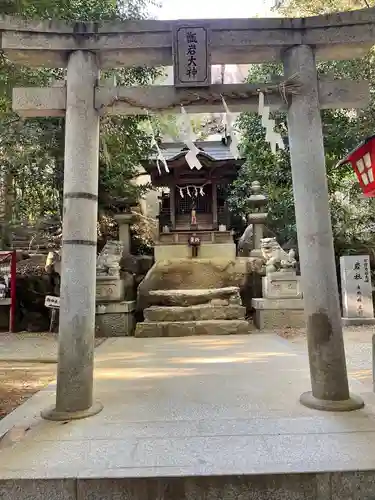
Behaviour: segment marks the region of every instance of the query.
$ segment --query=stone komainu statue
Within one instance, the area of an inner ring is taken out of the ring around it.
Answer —
[[[266,268],[266,274],[274,272],[282,271],[295,270],[297,263],[295,256],[295,252],[292,248],[288,253],[282,249],[280,245],[275,238],[263,238],[261,241],[261,248],[262,254],[266,262],[265,264]]]

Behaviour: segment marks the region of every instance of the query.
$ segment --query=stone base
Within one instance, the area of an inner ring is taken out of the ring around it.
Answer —
[[[280,271],[278,272],[270,273],[262,278],[262,294],[264,298],[271,299],[285,299],[302,298],[302,292],[300,278],[294,271]]]
[[[212,259],[219,258],[233,260],[236,258],[236,245],[233,243],[209,243],[203,242],[199,248],[198,258],[203,259]],[[176,259],[187,259],[191,257],[191,248],[186,244],[159,244],[154,247],[155,262],[167,260]]]
[[[304,328],[306,325],[303,303],[303,299],[252,299],[252,305],[255,309],[255,317],[254,322],[257,329],[264,330],[282,328]]]
[[[254,323],[256,327],[261,330],[268,330],[280,328],[304,328],[306,325],[304,313],[303,311],[295,310],[256,310],[255,313]]]
[[[75,411],[71,412],[57,411],[54,406],[48,409],[41,412],[42,418],[52,421],[66,421],[83,419],[98,414],[103,409],[103,405],[99,402],[95,402],[91,407],[85,410]]]
[[[181,337],[188,336],[211,335],[222,335],[245,334],[249,334],[253,328],[251,323],[245,320],[211,320],[207,321],[190,321],[170,322],[166,321],[160,322],[145,322],[136,324],[135,337]]]
[[[116,337],[133,336],[136,323],[134,313],[136,305],[136,301],[124,301],[126,302],[110,303],[97,304],[96,320],[95,333],[96,337],[103,337],[107,338],[112,337]]]
[[[324,400],[316,398],[313,396],[312,392],[306,392],[301,395],[300,400],[301,404],[309,408],[318,410],[322,411],[341,412],[352,411],[360,409],[364,407],[364,401],[358,396],[351,394],[349,399],[340,401]]]
[[[123,300],[124,296],[124,281],[116,277],[108,276],[96,276],[96,301],[119,301]]]
[[[160,307],[156,306],[145,309],[144,313],[145,321],[148,322],[194,321],[211,320],[241,320],[245,318],[246,311],[245,307],[238,305],[217,306],[215,305],[194,305],[196,306],[184,307]]]
[[[375,318],[344,318],[346,317],[342,318],[342,325],[345,326],[360,326],[371,325],[375,325]]]

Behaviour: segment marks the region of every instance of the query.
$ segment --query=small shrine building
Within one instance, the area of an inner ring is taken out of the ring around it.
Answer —
[[[159,235],[158,240],[155,244],[155,260],[173,259],[194,257],[203,258],[221,257],[231,259],[236,257],[236,249],[231,228],[231,218],[226,201],[228,187],[235,179],[243,161],[233,158],[227,139],[212,141],[204,141],[195,143],[200,152],[198,156],[202,169],[191,169],[186,161],[186,155],[189,149],[182,143],[163,143],[160,148],[169,169],[154,157],[143,166],[151,178],[152,185],[160,190],[161,194],[159,198]]]

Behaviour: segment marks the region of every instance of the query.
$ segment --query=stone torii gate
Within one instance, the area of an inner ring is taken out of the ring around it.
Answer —
[[[62,275],[57,390],[55,407],[42,413],[45,418],[59,420],[80,418],[97,413],[103,406],[93,401],[93,352],[94,348],[96,239],[98,179],[99,125],[100,114],[144,114],[146,109],[157,112],[178,110],[181,102],[192,112],[222,111],[221,94],[225,96],[232,111],[256,110],[258,101],[254,90],[268,89],[264,84],[255,85],[213,86],[194,90],[194,100],[189,90],[169,87],[110,88],[99,84],[99,70],[105,68],[140,66],[167,66],[172,64],[172,33],[176,23],[161,21],[141,21],[90,23],[28,22],[4,17],[0,22],[1,48],[13,62],[35,67],[67,68],[66,84],[44,88],[14,89],[13,108],[23,116],[47,116],[66,115]],[[301,395],[301,402],[310,407],[323,410],[353,410],[364,406],[361,398],[349,394],[330,218],[320,108],[362,108],[368,100],[368,88],[365,82],[318,80],[315,58],[325,60],[348,59],[364,55],[375,42],[375,9],[365,10],[301,19],[261,19],[189,21],[188,25],[205,27],[210,32],[210,55],[212,64],[240,64],[282,61],[286,79],[298,74],[299,93],[281,97],[279,92],[269,92],[268,99],[273,108],[285,108],[288,112],[289,138],[301,268],[307,325],[312,391]]]

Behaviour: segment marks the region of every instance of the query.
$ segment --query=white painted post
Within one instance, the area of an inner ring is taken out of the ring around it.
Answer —
[[[304,393],[301,397],[301,403],[312,408],[329,411],[348,411],[363,407],[363,402],[360,398],[349,393],[336,272],[326,172],[318,89],[318,80],[314,53],[312,47],[300,45],[289,48],[284,55],[284,65],[286,76],[298,75],[302,85],[300,93],[290,98],[288,110],[288,123],[292,173],[303,293],[306,318],[312,392]]]
[[[99,133],[99,116],[94,107],[94,93],[98,77],[98,68],[95,54],[76,50],[70,55],[67,73],[67,102],[65,132],[64,206],[62,264],[59,339],[56,403],[55,407],[42,413],[43,418],[53,420],[66,420],[82,418],[98,413],[103,407],[98,403],[93,404],[93,372],[95,329],[96,266],[97,244],[97,221]]]

